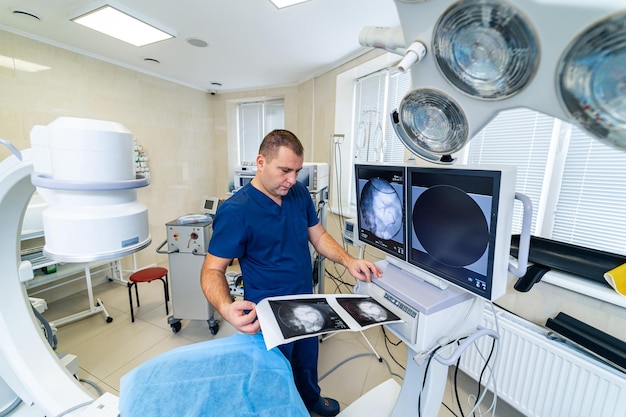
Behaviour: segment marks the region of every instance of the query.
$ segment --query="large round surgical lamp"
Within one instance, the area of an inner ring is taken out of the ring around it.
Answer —
[[[13,154],[0,163],[0,264],[4,268],[0,278],[0,335],[0,379],[6,384],[0,384],[0,397],[16,398],[10,408],[20,415],[72,416],[83,415],[81,411],[95,400],[60,362],[42,335],[32,310],[24,283],[33,278],[32,264],[20,259],[20,238],[23,218],[29,201],[37,185],[39,193],[50,206],[43,212],[43,224],[46,243],[44,251],[51,259],[67,262],[82,262],[118,258],[144,248],[151,243],[148,224],[147,207],[136,200],[135,188],[147,185],[149,181],[134,174],[134,142],[132,134],[120,124],[88,119],[60,118],[49,125],[36,127],[31,132],[32,148],[20,152],[5,140],[0,139],[0,143],[8,147]]]
[[[590,26],[571,43],[565,52],[557,73],[557,87],[561,101],[565,109],[577,122],[585,130],[606,143],[621,148],[626,148],[626,13],[621,13],[607,18]]]
[[[535,35],[530,25],[520,12],[505,2],[489,0],[465,1],[454,4],[441,16],[434,29],[432,49],[437,66],[446,80],[458,89],[475,98],[490,100],[498,100],[508,98],[522,90],[530,81],[535,73],[539,62],[539,50]]]

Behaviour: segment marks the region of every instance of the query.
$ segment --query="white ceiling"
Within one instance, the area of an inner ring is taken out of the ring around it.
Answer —
[[[399,26],[398,14],[393,0],[314,0],[279,10],[268,0],[118,0],[95,2],[91,0],[2,0],[0,7],[0,28],[57,46],[205,91],[212,89],[211,83],[222,83],[217,92],[295,85],[327,70],[349,58],[365,51],[358,43],[358,34],[363,26]],[[106,3],[137,12],[139,16],[150,19],[176,32],[176,38],[137,48],[69,21],[74,12],[92,4],[100,5]],[[207,42],[209,47],[199,48],[186,43],[187,38],[198,38]],[[40,20],[13,12],[16,8],[37,15]],[[161,63],[146,62],[144,58],[154,58]]]

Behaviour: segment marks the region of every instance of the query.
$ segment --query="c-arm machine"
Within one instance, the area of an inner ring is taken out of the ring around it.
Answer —
[[[0,346],[0,377],[7,385],[5,396],[10,397],[11,393],[6,391],[9,387],[22,402],[21,406],[16,403],[16,414],[20,409],[34,411],[40,415],[57,415],[81,405],[91,403],[93,399],[59,361],[49,345],[43,339],[30,305],[25,287],[23,283],[33,278],[32,268],[29,262],[20,262],[19,244],[22,221],[29,201],[35,189],[30,180],[33,165],[31,149],[20,152],[15,151],[0,164],[0,229],[3,233],[0,237],[0,264],[4,266],[0,279],[0,332],[2,336]]]
[[[0,414],[20,417],[118,415],[114,404],[111,408],[111,394],[106,394],[95,400],[66,369],[45,339],[33,312],[24,283],[34,278],[31,262],[21,260],[19,243],[24,215],[36,185],[50,205],[44,212],[44,228],[46,235],[45,255],[59,262],[88,262],[122,257],[147,247],[151,241],[147,218],[147,207],[136,200],[135,188],[148,185],[149,179],[135,174],[132,159],[133,135],[120,124],[105,121],[71,118],[60,118],[46,126],[36,126],[31,132],[32,148],[20,152],[6,140],[0,139],[0,144],[8,148],[12,154],[0,162],[0,263],[3,268],[0,280]]]

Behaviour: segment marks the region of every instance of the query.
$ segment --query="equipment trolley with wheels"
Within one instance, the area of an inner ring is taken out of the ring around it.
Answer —
[[[185,319],[196,320],[207,320],[211,334],[215,335],[219,329],[219,322],[214,316],[214,308],[207,300],[201,288],[200,281],[201,270],[208,247],[211,235],[212,217],[203,215],[187,215],[166,223],[167,238],[156,251],[160,253],[168,253],[172,309],[173,316],[168,317],[168,323],[174,333],[178,333],[182,327],[181,320]],[[160,250],[167,243],[167,251]]]

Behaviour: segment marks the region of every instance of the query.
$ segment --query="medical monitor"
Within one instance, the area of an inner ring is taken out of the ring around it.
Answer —
[[[408,262],[432,275],[489,300],[493,300],[506,293],[506,286],[511,234],[512,213],[515,196],[515,169],[508,167],[489,169],[475,169],[467,167],[444,168],[407,167],[407,216]]]
[[[302,169],[298,172],[297,180],[305,185],[310,192],[316,192],[328,187],[329,167],[327,163],[311,162],[304,162]]]
[[[406,260],[405,208],[405,166],[355,164],[355,168],[358,235],[358,240],[379,249],[392,256],[404,261]]]
[[[220,202],[219,198],[215,197],[204,197],[201,210],[202,210],[202,213],[206,214],[215,215]]]

